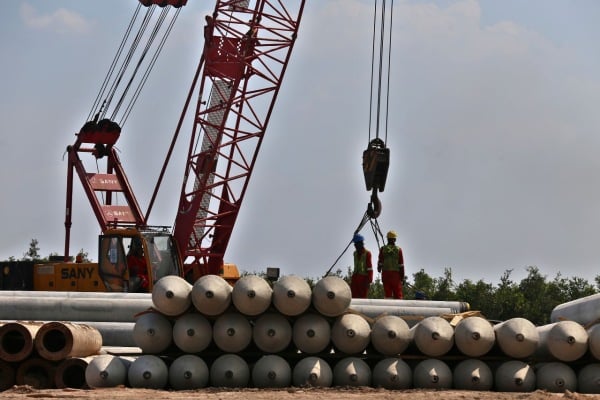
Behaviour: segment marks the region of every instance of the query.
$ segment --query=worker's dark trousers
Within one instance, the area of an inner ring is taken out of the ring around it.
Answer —
[[[351,281],[351,290],[353,298],[367,298],[368,291],[370,284],[368,275],[358,274],[353,274]]]

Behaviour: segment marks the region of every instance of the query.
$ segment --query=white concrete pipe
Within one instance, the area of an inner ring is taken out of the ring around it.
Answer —
[[[192,303],[191,297],[192,285],[182,278],[175,275],[168,275],[163,277],[156,282],[152,291],[152,302],[155,308],[160,312],[168,316],[177,316],[182,314],[188,310]]]
[[[537,389],[555,393],[563,393],[566,391],[576,392],[577,388],[577,376],[572,368],[566,364],[561,362],[550,362],[548,363],[543,363],[535,366],[536,380],[536,387]]]
[[[493,387],[493,373],[486,363],[477,359],[467,359],[460,362],[454,367],[453,374],[453,383],[455,389],[481,391],[490,391]]]
[[[171,346],[172,342],[173,329],[170,321],[164,315],[154,312],[151,312],[140,315],[134,325],[133,334],[134,341],[138,347],[140,347],[144,353],[155,354],[162,352]]]
[[[187,313],[176,319],[173,328],[173,341],[178,348],[184,352],[189,353],[198,353],[206,349],[210,344],[212,340],[212,335],[213,329],[211,324],[206,317],[198,313]]]
[[[600,317],[600,293],[581,298],[557,305],[551,312],[550,321],[553,322],[557,322],[563,320],[569,320],[577,322],[584,325],[597,321]]]
[[[295,346],[302,352],[308,354],[316,354],[324,351],[331,345],[331,327],[327,319],[323,315],[312,313],[308,313],[299,317],[293,324],[293,332],[292,339]]]
[[[391,299],[372,299],[352,298],[350,305],[350,308],[361,305],[398,308],[411,307],[442,308],[446,308],[450,309],[450,313],[460,313],[470,311],[470,306],[468,302],[452,301],[419,300]]]
[[[11,297],[0,297],[0,320],[49,321],[86,321],[109,322],[134,322],[136,314],[146,310],[153,304],[146,299],[136,298],[132,299],[114,298],[115,299],[105,298],[101,299],[92,297],[74,298],[55,296],[45,297],[37,296],[35,292],[30,292],[30,297],[15,296]]]
[[[585,393],[596,394],[600,393],[600,363],[592,363],[586,365],[580,369],[577,375],[578,385],[578,391],[581,393]]]
[[[213,339],[217,347],[224,352],[233,353],[237,353],[246,349],[252,340],[252,328],[249,322],[245,316],[236,312],[227,312],[216,319],[213,326]]]
[[[288,275],[282,277],[273,284],[273,293],[272,302],[276,309],[281,313],[288,316],[297,316],[305,312],[311,304],[312,291],[305,279],[295,275]]]
[[[336,276],[327,276],[317,281],[312,292],[312,304],[318,312],[328,317],[336,317],[344,313],[349,307],[352,297],[350,288],[346,281]]]
[[[285,316],[281,314],[273,312],[268,312],[258,317],[254,322],[252,330],[252,337],[255,344],[260,350],[266,353],[277,353],[287,349],[292,341],[292,326]]]
[[[573,321],[561,321],[542,326],[536,328],[539,334],[539,341],[536,353],[539,357],[549,356],[557,360],[567,362],[575,361],[583,356],[588,351],[588,334],[584,327],[578,323]]]
[[[357,386],[370,386],[371,384],[372,376],[371,369],[365,361],[357,357],[347,357],[338,361],[333,368],[333,385],[346,387]]]
[[[169,382],[172,389],[179,390],[191,390],[203,388],[207,386],[209,381],[209,369],[205,361],[201,358],[192,354],[186,354],[178,357],[173,361],[169,367]]]
[[[136,358],[130,366],[127,374],[129,385],[133,388],[158,389],[164,389],[168,383],[169,371],[167,366],[163,360],[159,357],[154,355],[143,355]]]
[[[444,355],[451,350],[454,345],[454,330],[448,321],[440,317],[433,316],[425,318],[411,329],[411,333],[413,341],[420,352],[430,357],[438,357]]]
[[[250,377],[250,370],[248,364],[243,358],[235,354],[224,354],[216,359],[212,364],[210,368],[210,379],[211,385],[217,387],[238,388],[242,388],[248,385]]]
[[[372,384],[375,388],[380,387],[390,390],[403,390],[411,388],[413,379],[411,367],[400,358],[386,358],[377,362],[372,371]]]
[[[293,385],[299,387],[307,386],[318,387],[330,387],[333,382],[333,372],[329,364],[322,358],[314,356],[310,356],[301,359],[293,368]]]
[[[436,390],[451,389],[453,380],[452,372],[448,365],[444,362],[434,358],[421,361],[414,367],[413,374],[413,384],[414,388],[427,389],[438,389]]]
[[[377,319],[372,326],[371,331],[371,342],[376,351],[387,356],[395,356],[400,354],[405,351],[412,341],[412,334],[408,325],[401,317],[389,315]]]
[[[348,308],[356,312],[371,318],[376,318],[383,315],[393,315],[401,317],[422,318],[433,316],[439,316],[447,314],[454,314],[450,308],[434,307],[400,307],[388,306],[352,304]]]
[[[336,319],[331,330],[331,340],[336,349],[347,355],[362,353],[366,349],[370,342],[370,335],[371,329],[369,324],[362,316],[355,314],[344,314]]]
[[[256,275],[247,275],[240,278],[234,285],[231,296],[233,304],[238,311],[245,315],[252,316],[256,316],[261,314],[267,310],[270,306],[272,301],[272,289],[266,280]]]
[[[496,370],[494,375],[495,389],[501,392],[530,392],[535,390],[536,386],[536,376],[532,367],[528,364],[519,360],[511,360],[502,363]]]
[[[530,321],[523,318],[517,317],[502,322],[493,326],[496,336],[496,342],[503,353],[508,356],[519,359],[526,358],[534,354],[537,348],[539,340],[539,334],[534,324]]]
[[[492,324],[487,320],[481,317],[473,316],[460,320],[454,329],[454,337],[456,346],[460,352],[470,357],[479,357],[484,355],[492,349],[496,341],[495,333]]]
[[[292,377],[292,370],[288,362],[282,357],[278,355],[267,355],[261,357],[254,365],[252,369],[252,382],[255,388],[283,388],[291,385]]]
[[[102,388],[115,387],[123,385],[126,383],[128,370],[134,358],[122,357],[107,354],[94,357],[89,363],[85,371],[85,377],[87,385],[92,388]]]
[[[204,315],[213,316],[217,316],[225,312],[231,306],[231,298],[232,286],[220,276],[214,275],[206,275],[199,278],[193,285],[191,295],[192,302],[195,308]]]

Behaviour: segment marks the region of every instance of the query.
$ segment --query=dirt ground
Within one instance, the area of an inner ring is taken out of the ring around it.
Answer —
[[[0,393],[0,399],[42,399],[46,398],[65,399],[130,399],[167,400],[190,399],[223,400],[331,400],[340,400],[344,399],[355,400],[430,400],[433,398],[455,400],[471,399],[476,400],[506,400],[510,399],[533,400],[571,399],[578,400],[591,399],[600,400],[600,395],[591,395],[568,392],[558,394],[538,391],[528,393],[484,392],[451,390],[443,391],[414,389],[401,391],[395,391],[365,387],[357,388],[325,388],[315,389],[293,388],[269,390],[261,389],[222,389],[212,388],[190,391],[174,391],[122,388],[84,390],[78,389],[34,389],[28,386],[16,386]]]

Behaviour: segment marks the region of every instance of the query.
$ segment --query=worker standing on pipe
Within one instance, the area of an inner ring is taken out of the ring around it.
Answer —
[[[396,245],[397,233],[391,229],[386,235],[388,243],[381,247],[378,258],[378,270],[382,275],[382,279],[384,291],[384,297],[388,298],[403,299],[403,284],[405,276],[403,253],[401,248]]]
[[[353,238],[353,242],[355,246],[355,250],[353,254],[354,258],[354,267],[353,274],[351,278],[351,292],[353,298],[367,298],[368,291],[373,278],[372,260],[372,256],[370,251],[364,247],[364,237],[359,234],[355,234]]]

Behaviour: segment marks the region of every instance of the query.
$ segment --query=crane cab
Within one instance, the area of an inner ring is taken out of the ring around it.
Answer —
[[[182,276],[183,272],[178,250],[172,236],[167,231],[141,231],[131,228],[129,229],[109,229],[99,237],[99,248],[98,273],[107,291],[132,292],[151,292],[155,282],[167,275],[173,275]]]

